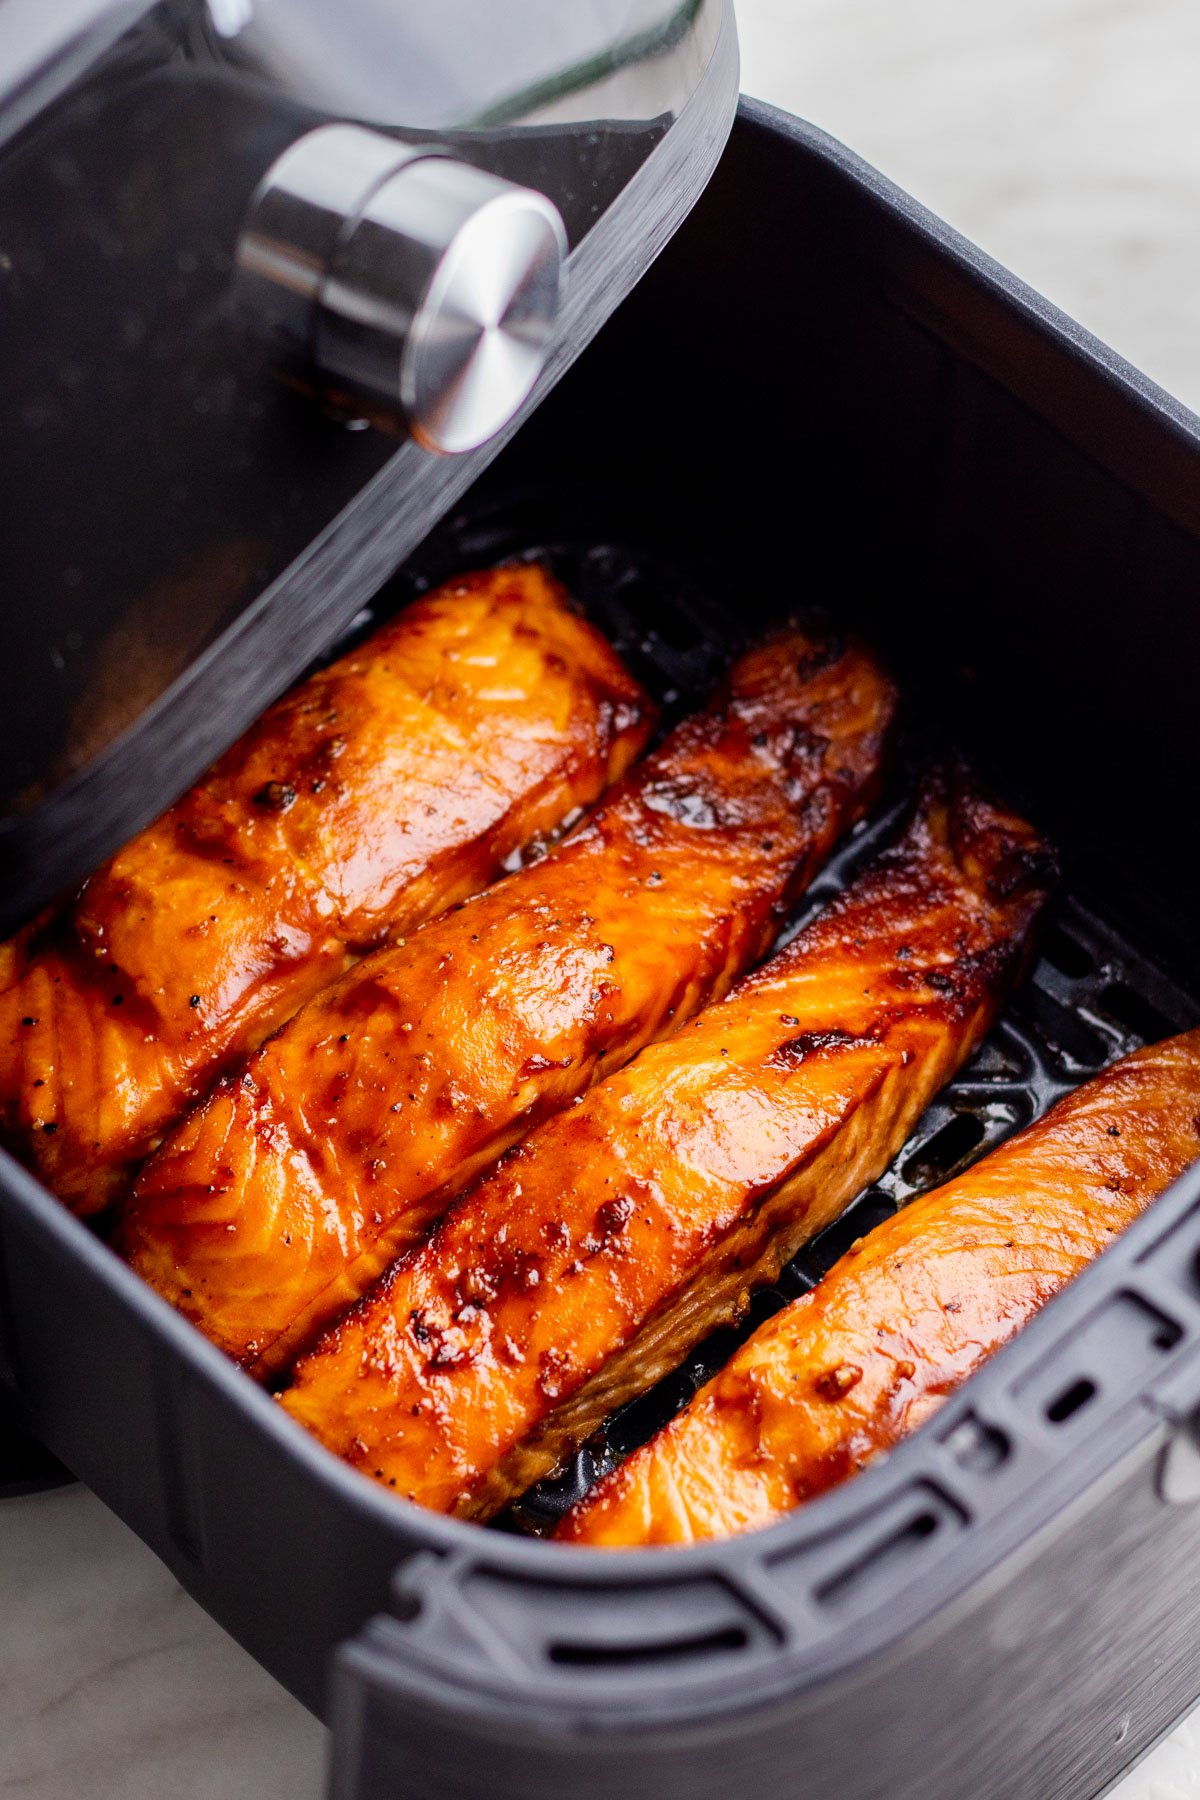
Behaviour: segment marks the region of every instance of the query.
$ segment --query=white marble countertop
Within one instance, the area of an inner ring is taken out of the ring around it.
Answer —
[[[0,1502],[0,1795],[38,1800],[320,1800],[325,1734],[319,1724],[219,1628],[186,1594],[152,1553],[87,1490],[75,1486]]]
[[[1200,7],[1188,0],[843,0],[737,0],[745,90],[817,122],[839,137],[1195,409],[1200,408],[1200,110],[1195,93],[1200,60]]]
[[[1186,0],[799,0],[739,0],[745,88],[817,121],[840,136],[1192,405],[1200,402],[1200,119],[1194,92],[1200,57],[1200,8]],[[324,1731],[202,1613],[147,1550],[87,1492],[77,1487],[0,1504],[0,1794],[37,1800],[317,1800],[322,1788]],[[1118,1800],[1200,1800],[1200,1716],[1179,1728],[1118,1790]]]

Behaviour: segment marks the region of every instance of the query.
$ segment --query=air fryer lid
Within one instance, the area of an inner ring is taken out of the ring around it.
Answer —
[[[699,193],[725,140],[736,99],[736,54],[727,0],[598,0],[580,9],[549,0],[338,0],[6,1],[0,12],[0,311],[9,350],[0,379],[6,513],[0,651],[0,929],[6,929],[74,881],[164,806],[311,660],[459,495],[627,291]]]

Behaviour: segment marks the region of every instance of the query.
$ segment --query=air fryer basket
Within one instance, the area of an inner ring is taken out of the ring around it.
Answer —
[[[678,1406],[731,1341],[711,1342],[651,1397],[624,1410],[569,1468],[490,1532],[408,1509],[328,1456],[11,1164],[0,1172],[0,1367],[36,1432],[144,1536],[220,1621],[334,1726],[333,1790],[340,1800],[712,1794],[1046,1799],[1095,1795],[1196,1697],[1200,1499],[1200,1177],[1190,1176],[890,1459],[766,1533],[693,1551],[609,1555],[529,1541],[592,1473]],[[1124,1047],[1200,1018],[1188,799],[1200,790],[1200,744],[1191,721],[1200,663],[1200,430],[1195,421],[819,133],[747,104],[714,184],[650,275],[455,514],[439,526],[383,603],[464,563],[543,547],[654,680],[683,701],[748,629],[814,602],[876,641],[903,680],[910,764],[950,741],[1061,844],[1067,876],[1036,971],[980,1055],[939,1100],[887,1178],[798,1262],[754,1316],[818,1277],[844,1240],[1029,1117]],[[852,840],[813,892],[814,905],[895,826],[887,811]],[[325,1688],[328,1651],[341,1644],[331,1698]]]

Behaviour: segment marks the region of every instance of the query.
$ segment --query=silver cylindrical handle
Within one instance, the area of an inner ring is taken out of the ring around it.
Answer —
[[[436,147],[408,146],[361,127],[337,124],[318,128],[291,146],[268,170],[252,199],[237,251],[239,300],[290,354],[313,361],[329,378],[400,410],[414,435],[428,448],[450,452],[475,448],[506,424],[530,392],[549,350],[562,296],[567,241],[557,210],[546,197],[458,161]]]

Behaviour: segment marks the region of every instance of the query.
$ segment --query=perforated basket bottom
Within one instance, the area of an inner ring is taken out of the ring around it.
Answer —
[[[882,1179],[862,1194],[784,1270],[776,1285],[757,1291],[741,1324],[711,1334],[669,1377],[615,1412],[556,1475],[538,1484],[493,1522],[492,1528],[545,1536],[592,1485],[669,1420],[768,1316],[815,1285],[850,1244],[903,1205],[957,1173],[1120,1054],[1200,1022],[1200,1006],[1095,915],[1060,891],[1048,912],[1034,969],[968,1066],[941,1092]],[[515,557],[546,562],[661,704],[666,725],[702,700],[745,640],[737,622],[694,582],[655,557],[630,546],[583,542],[532,543],[520,533],[519,510],[510,505],[485,516],[451,518],[351,629],[361,637],[399,604],[461,570]],[[889,796],[875,816],[855,830],[812,885],[779,941],[786,942],[896,836],[910,807],[916,774],[936,751],[949,748],[908,727]]]

